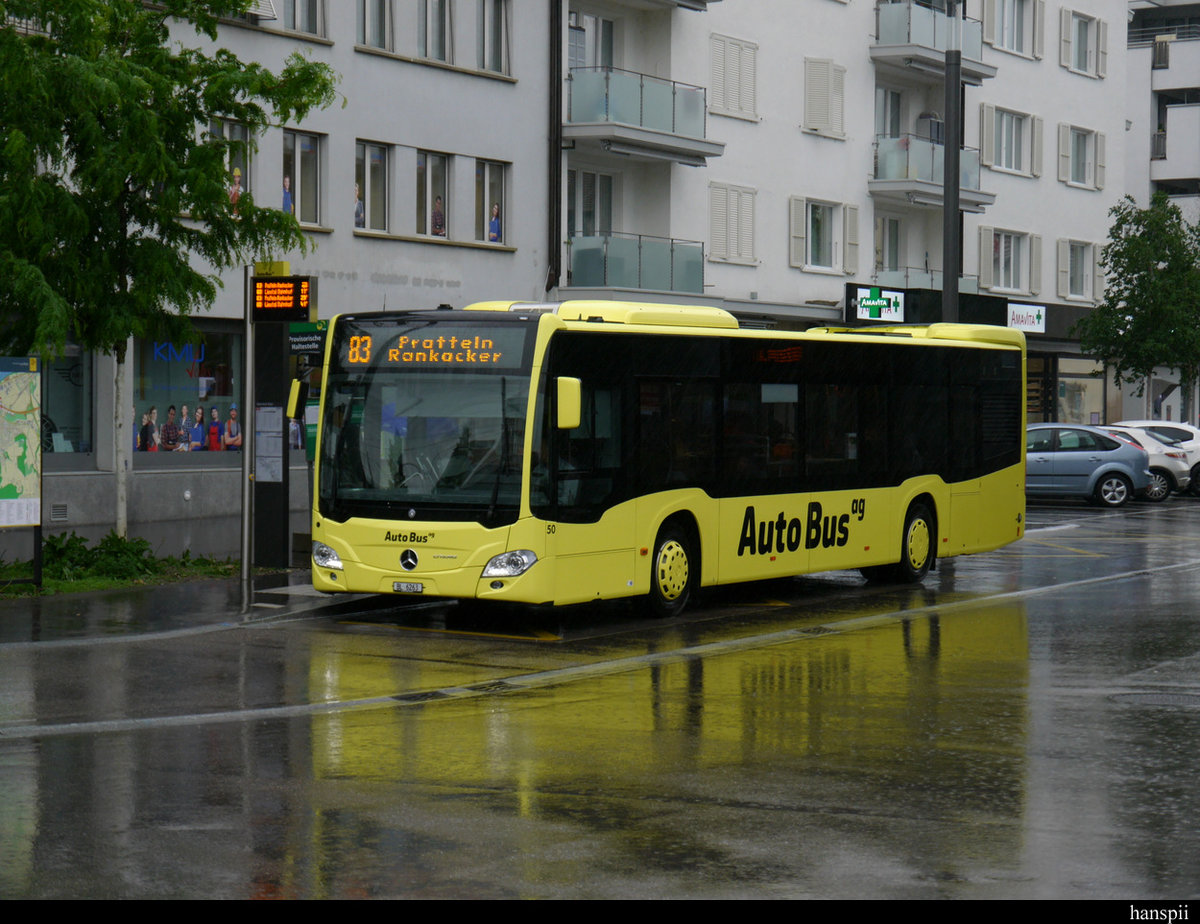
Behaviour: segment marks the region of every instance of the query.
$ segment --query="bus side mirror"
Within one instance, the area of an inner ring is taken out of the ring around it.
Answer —
[[[304,411],[307,402],[308,384],[300,379],[294,379],[291,384],[287,407],[287,417],[294,419],[303,417]]]
[[[581,417],[581,380],[577,378],[565,377],[556,378],[557,385],[557,429],[574,429],[580,427]]]

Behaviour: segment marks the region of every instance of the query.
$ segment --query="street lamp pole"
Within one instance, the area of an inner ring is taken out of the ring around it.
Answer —
[[[960,178],[960,154],[962,142],[961,22],[958,9],[958,0],[948,0],[947,8],[949,32],[945,60],[944,184],[943,231],[943,275],[942,320],[952,322],[959,321],[959,273],[961,265]]]

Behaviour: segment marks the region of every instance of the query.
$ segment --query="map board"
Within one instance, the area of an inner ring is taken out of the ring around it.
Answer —
[[[41,378],[35,357],[0,357],[0,527],[21,526],[41,526]]]

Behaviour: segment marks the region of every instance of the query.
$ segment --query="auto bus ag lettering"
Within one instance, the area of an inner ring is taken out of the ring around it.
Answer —
[[[811,501],[808,505],[805,519],[789,518],[781,510],[774,519],[757,520],[754,506],[748,506],[745,511],[738,548],[737,556],[777,553],[799,550],[802,543],[806,550],[846,546],[849,538],[849,529],[852,516],[861,521],[865,515],[865,498],[854,498],[851,503],[851,512],[826,515],[820,501]]]

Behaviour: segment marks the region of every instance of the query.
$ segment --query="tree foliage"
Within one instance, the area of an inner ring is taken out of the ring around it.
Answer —
[[[278,74],[216,46],[218,19],[246,11],[249,0],[0,0],[0,336],[9,350],[60,353],[66,339],[122,357],[128,336],[182,337],[191,332],[187,316],[212,305],[222,271],[279,250],[305,247],[293,216],[256,206],[249,192],[230,205],[228,164],[241,143],[209,129],[218,119],[244,124],[253,139],[272,124],[296,120],[333,100],[335,77],[328,67],[293,53]]]
[[[1128,195],[1111,210],[1113,221],[1101,260],[1107,278],[1103,301],[1075,326],[1084,351],[1100,358],[1114,370],[1115,383],[1143,383],[1157,366],[1178,370],[1184,382],[1193,382],[1200,365],[1200,227],[1189,225],[1178,208],[1162,193],[1155,193],[1148,209],[1140,209]]]

